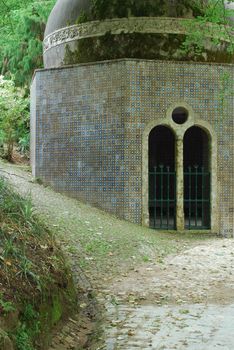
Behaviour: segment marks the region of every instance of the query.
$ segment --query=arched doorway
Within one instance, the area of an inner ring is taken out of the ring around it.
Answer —
[[[195,229],[210,229],[211,222],[210,197],[211,193],[210,188],[210,183],[211,179],[210,172],[210,139],[206,132],[198,126],[193,126],[187,130],[184,136],[183,146],[184,164],[184,204],[185,228],[190,230]]]
[[[175,136],[171,129],[165,126],[160,125],[152,129],[149,135],[148,143],[149,191],[149,222],[151,228],[162,229],[176,229],[176,184],[175,161]]]

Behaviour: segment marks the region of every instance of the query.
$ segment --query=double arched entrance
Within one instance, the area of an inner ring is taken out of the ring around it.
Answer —
[[[212,193],[211,189],[212,183],[212,136],[206,129],[197,123],[193,123],[191,120],[182,122],[183,118],[177,122],[172,119],[172,123],[158,125],[152,128],[148,134],[148,223],[151,228],[171,230],[210,230],[212,223],[211,217],[212,213]]]

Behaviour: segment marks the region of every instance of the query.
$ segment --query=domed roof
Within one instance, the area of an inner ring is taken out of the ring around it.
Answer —
[[[184,24],[184,18],[190,18],[191,22],[195,17],[202,14],[201,9],[194,6],[194,1],[184,0],[126,0],[122,1],[110,0],[57,0],[48,20],[45,32],[43,60],[45,68],[57,67],[80,63],[94,62],[113,59],[126,58],[173,60],[197,59],[195,51],[188,54],[181,49],[186,32]],[[209,41],[200,59],[215,61],[219,60],[223,61],[222,55],[218,57],[215,53],[223,52],[222,48],[218,48]],[[226,6],[232,8],[234,4],[226,1]],[[202,0],[201,3],[205,4],[209,0]]]
[[[58,0],[55,5],[49,17],[46,28],[45,33],[45,37],[50,34],[57,30],[70,25],[75,24],[79,16],[83,11],[88,12],[90,8],[91,4],[91,0]]]
[[[180,17],[184,17],[184,14],[193,8],[192,4],[181,4],[181,0],[133,0],[135,1],[125,0],[124,3],[113,1],[106,1],[103,5],[98,7],[98,17],[105,19],[117,17],[140,16],[159,16]],[[77,23],[77,20],[80,14],[84,13],[88,14],[93,6],[94,8],[92,0],[58,0],[55,5],[49,17],[45,32],[45,37],[57,30]]]

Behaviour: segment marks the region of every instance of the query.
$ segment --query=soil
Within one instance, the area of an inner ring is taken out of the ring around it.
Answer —
[[[26,195],[29,191],[37,211],[46,221],[49,227],[54,227],[56,237],[62,246],[71,264],[75,281],[83,290],[89,301],[92,297],[100,305],[81,302],[79,307],[85,318],[73,317],[54,338],[52,349],[61,350],[86,348],[91,349],[121,350],[142,349],[217,350],[234,349],[234,339],[231,335],[234,323],[234,240],[213,236],[204,235],[186,236],[179,234],[166,234],[146,229],[124,222],[74,200],[61,195],[35,183],[29,172],[11,165],[0,163],[0,172],[13,183],[21,194]],[[96,329],[91,316],[99,309],[101,329]],[[88,341],[91,337],[93,341],[93,345]],[[82,342],[82,347],[77,343]]]

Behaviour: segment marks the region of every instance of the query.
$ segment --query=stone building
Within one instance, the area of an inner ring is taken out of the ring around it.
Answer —
[[[218,46],[212,43],[210,36],[214,38],[217,33],[214,26],[207,35],[203,51],[197,53],[195,49],[188,52],[181,49],[186,33],[196,29],[194,19],[198,10],[191,5],[191,1],[109,1],[104,10],[92,7],[91,0],[58,0],[49,18],[44,38],[44,69],[36,71],[31,88],[31,154],[33,174],[52,186],[56,190],[105,210],[123,219],[157,229],[186,231],[191,230],[218,233],[228,236],[233,236],[234,205],[233,180],[234,164],[233,160],[234,68],[232,55],[225,53],[228,37]]]

